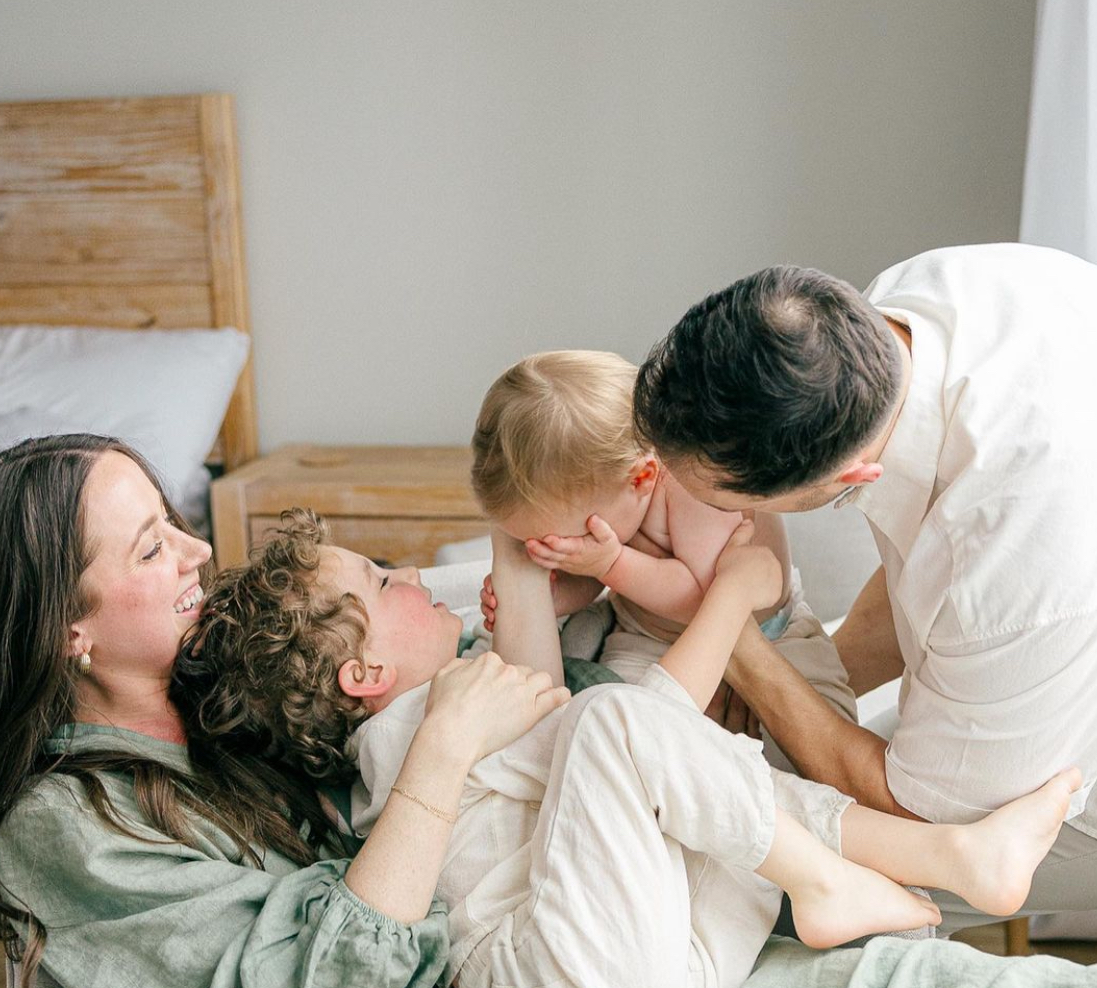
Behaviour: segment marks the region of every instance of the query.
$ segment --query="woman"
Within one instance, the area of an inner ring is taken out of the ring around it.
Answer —
[[[0,764],[0,925],[9,957],[21,960],[28,983],[37,968],[61,985],[91,988],[101,985],[324,985],[431,986],[442,971],[448,949],[445,915],[432,897],[451,830],[446,820],[422,821],[414,806],[392,803],[367,845],[348,858],[310,782],[257,760],[188,743],[179,715],[167,698],[167,686],[181,637],[196,619],[210,547],[189,534],[142,457],[115,439],[78,435],[31,440],[0,453],[0,682],[0,718],[7,736]],[[475,761],[521,734],[568,697],[544,676],[486,661],[451,664],[435,678],[429,713],[400,774],[403,785],[438,803],[451,799]]]

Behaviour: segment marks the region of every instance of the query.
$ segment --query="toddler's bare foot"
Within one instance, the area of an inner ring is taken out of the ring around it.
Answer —
[[[835,857],[833,867],[827,868],[826,876],[789,891],[796,932],[804,943],[817,948],[831,947],[871,934],[897,932],[938,925],[941,921],[940,911],[932,902],[911,892],[877,872],[848,861]]]
[[[1059,774],[1035,792],[1007,804],[975,824],[957,828],[950,871],[951,880],[945,887],[959,895],[976,908],[990,915],[1011,915],[1021,908],[1029,892],[1033,873],[1046,855],[1057,837],[1069,806],[1070,795],[1081,786],[1082,776],[1076,768]]]

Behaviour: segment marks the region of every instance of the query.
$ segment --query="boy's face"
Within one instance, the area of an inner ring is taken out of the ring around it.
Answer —
[[[596,514],[609,524],[622,544],[629,542],[640,528],[650,500],[649,494],[639,493],[630,481],[622,481],[620,485],[599,490],[578,504],[566,504],[550,505],[543,509],[524,505],[497,523],[512,538],[524,542],[531,539],[541,540],[549,534],[564,537],[588,535],[587,519]]]
[[[433,603],[430,591],[422,586],[417,568],[383,569],[364,556],[339,547],[323,546],[316,581],[320,588],[336,596],[347,593],[357,596],[364,605],[369,621],[364,661],[382,661],[397,669],[397,680],[392,692],[394,696],[427,682],[447,663],[455,657],[463,623],[441,603]]]

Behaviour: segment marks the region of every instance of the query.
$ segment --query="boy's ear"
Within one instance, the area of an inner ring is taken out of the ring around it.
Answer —
[[[395,681],[395,668],[383,662],[374,662],[368,663],[362,659],[355,658],[344,661],[337,673],[338,683],[343,693],[350,697],[361,699],[374,699],[382,696],[389,691]]]
[[[629,472],[629,483],[631,488],[640,495],[646,495],[653,489],[661,468],[658,460],[653,457],[649,456],[637,460]]]

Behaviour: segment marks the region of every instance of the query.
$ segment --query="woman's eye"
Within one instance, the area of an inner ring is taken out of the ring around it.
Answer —
[[[158,540],[150,552],[141,558],[146,561],[150,561],[158,556],[161,550],[163,544],[163,540]]]
[[[387,585],[389,581],[389,577],[385,576],[381,582],[381,589],[383,590]]]

